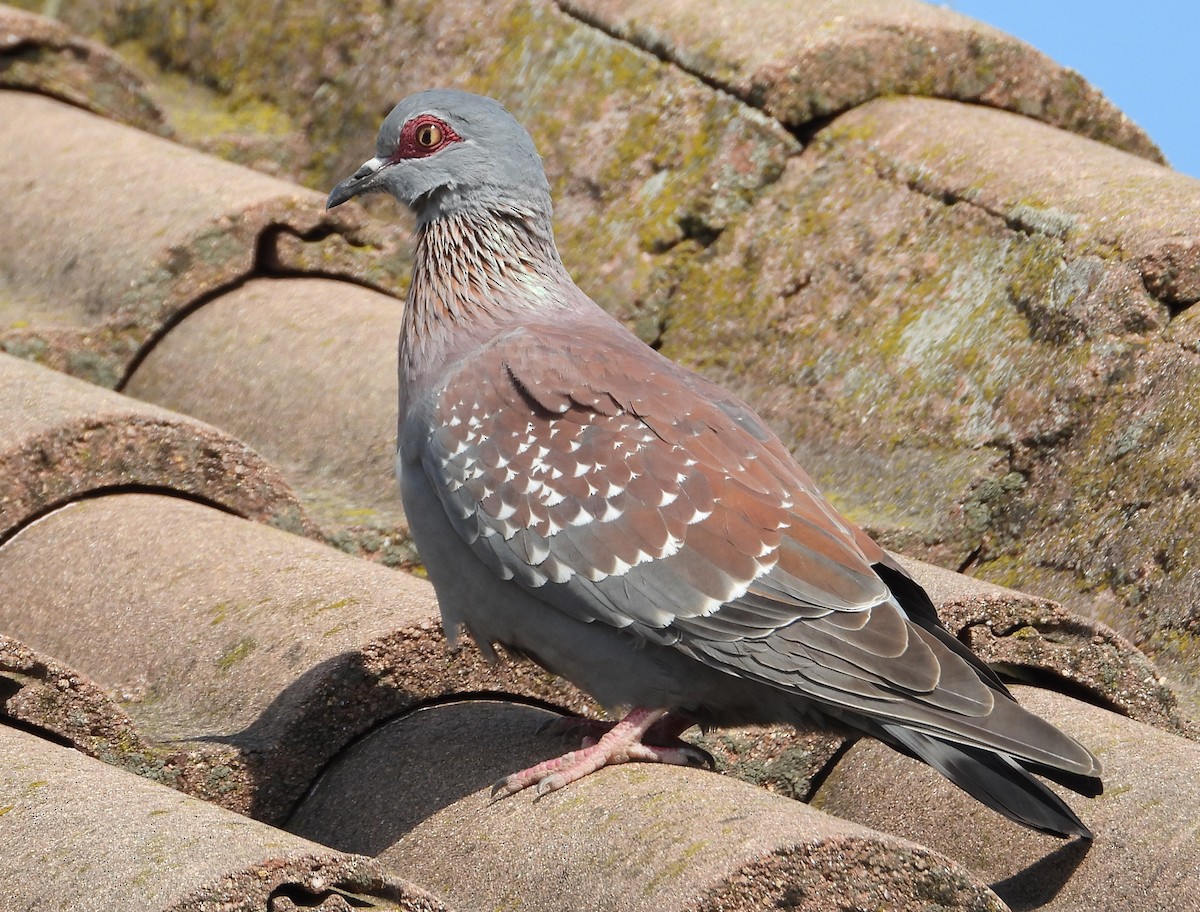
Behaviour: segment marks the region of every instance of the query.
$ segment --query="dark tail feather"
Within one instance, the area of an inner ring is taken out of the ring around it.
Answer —
[[[1093,833],[1057,795],[1030,774],[1020,761],[991,750],[946,741],[893,724],[883,723],[879,726],[883,740],[896,749],[929,765],[977,800],[1013,821],[1043,833],[1062,838],[1078,836],[1091,841]],[[1099,778],[1075,774],[1037,764],[1036,771],[1081,794],[1095,796],[1101,792]]]
[[[1012,694],[994,671],[944,627],[929,596],[919,584],[900,569],[876,562],[872,568],[888,587],[902,607],[911,621],[937,637],[944,645],[970,665],[984,682],[1007,697],[1012,698]]]

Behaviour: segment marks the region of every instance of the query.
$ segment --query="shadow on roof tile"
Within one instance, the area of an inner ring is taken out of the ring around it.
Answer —
[[[1003,819],[909,759],[868,741],[859,742],[838,764],[818,792],[814,804],[831,813],[909,838],[942,852],[974,871],[1016,910],[1123,912],[1133,909],[1194,909],[1200,886],[1200,745],[1105,711],[1050,692],[1019,687],[1018,700],[1085,743],[1098,755],[1104,770],[1105,794],[1090,801],[1071,796],[1075,809],[1097,836],[1086,854],[1070,844],[1047,854],[1046,843]]]
[[[562,750],[560,740],[534,732],[552,714],[507,703],[474,701],[427,708],[393,722],[360,741],[333,763],[287,825],[296,832],[345,849],[374,854],[387,869],[407,872],[462,908],[520,908],[528,910],[745,910],[781,907],[812,912],[853,907],[898,910],[1004,909],[991,893],[956,864],[905,841],[856,826],[726,777],[695,770],[634,764],[605,770],[536,801],[527,792],[493,804],[488,797],[493,780]]]
[[[439,912],[446,908],[437,898],[408,882],[388,874],[372,859],[342,854],[122,772],[8,726],[0,725],[0,889],[5,909],[60,909],[70,912],[131,909],[170,912],[265,912],[299,908],[346,912],[352,907],[409,912]]]
[[[108,48],[75,35],[56,20],[6,6],[0,6],[0,89],[22,89],[44,94],[149,132],[169,136],[170,130],[161,111],[150,97],[140,77],[131,70]]]

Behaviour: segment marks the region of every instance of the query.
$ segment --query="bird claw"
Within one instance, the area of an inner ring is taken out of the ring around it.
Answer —
[[[535,790],[536,796],[540,798],[552,792],[564,788],[568,783],[564,776],[560,774],[551,774],[537,783]]]
[[[626,719],[619,723],[602,722],[574,717],[560,717],[542,726],[540,732],[567,733],[587,732],[582,748],[548,760],[499,780],[492,786],[491,795],[493,803],[532,786],[539,798],[568,785],[607,765],[631,762],[652,762],[711,769],[716,769],[716,760],[706,750],[683,741],[661,726],[656,733],[647,711],[642,711],[636,728]],[[600,732],[605,733],[597,741],[592,736]]]
[[[681,742],[681,746],[677,749],[683,754],[687,756],[687,762],[680,765],[685,765],[717,771],[717,762],[713,755],[705,749],[686,742]]]

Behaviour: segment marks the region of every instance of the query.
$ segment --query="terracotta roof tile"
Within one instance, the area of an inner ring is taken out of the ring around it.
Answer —
[[[315,534],[315,528],[280,474],[248,447],[224,433],[191,418],[126,397],[8,355],[0,354],[0,543],[45,512],[67,502],[115,488],[163,490],[210,503],[236,514],[300,532]]]
[[[1104,770],[1105,794],[1079,807],[1082,817],[1098,835],[1091,846],[1067,843],[1054,853],[914,762],[870,742],[860,742],[838,763],[813,802],[828,812],[917,841],[965,863],[1015,909],[1074,910],[1193,909],[1200,891],[1200,745],[1054,693],[1019,687],[1017,695],[1021,702],[1085,743],[1098,755]]]
[[[842,154],[857,155],[881,171],[931,196],[960,200],[994,214],[1018,230],[1063,239],[1068,257],[1093,254],[1127,260],[1140,271],[1152,296],[1168,305],[1184,305],[1200,299],[1200,181],[1175,171],[1030,120],[980,107],[919,98],[896,98],[864,104],[831,125],[825,141],[839,146]]]
[[[558,0],[559,5],[581,18],[679,65],[794,127],[886,95],[926,95],[1008,109],[1109,143],[1159,162],[1162,156],[1148,137],[1082,77],[1008,34],[942,6],[906,0],[820,0],[798,3],[781,0],[717,0],[698,8],[687,0]]]
[[[339,853],[118,770],[4,725],[0,726],[0,888],[6,909],[119,910],[160,910],[174,912],[243,912],[305,908],[344,912],[354,907],[411,912],[439,912],[447,908],[436,897],[384,871],[371,859]]]
[[[358,743],[327,770],[288,826],[321,842],[375,855],[388,870],[405,871],[462,908],[503,908],[515,905],[531,910],[750,910],[782,906],[810,912],[849,908],[942,909],[999,910],[1003,908],[980,881],[954,862],[894,837],[862,828],[728,778],[696,770],[647,766],[615,767],[535,801],[523,795],[491,803],[488,789],[495,779],[559,750],[557,739],[534,733],[551,716],[543,711],[501,703],[468,702],[427,708],[390,724]]]
[[[140,129],[164,135],[171,132],[161,111],[150,96],[142,79],[106,46],[78,37],[56,20],[6,6],[0,6],[0,88],[28,90],[51,96]]]
[[[254,279],[207,302],[180,322],[149,351],[123,389],[129,394],[197,417],[237,435],[282,469],[312,512],[346,544],[345,526],[362,529],[357,539],[392,563],[413,559],[394,481],[395,430],[397,401],[396,348],[402,304],[396,299],[358,286],[321,279]]]
[[[353,213],[325,213],[322,196],[46,98],[22,92],[0,92],[0,210],[10,238],[0,253],[0,346],[104,385],[118,385],[143,345],[206,296],[255,274],[310,270],[392,287],[404,261],[387,237],[373,234]]]

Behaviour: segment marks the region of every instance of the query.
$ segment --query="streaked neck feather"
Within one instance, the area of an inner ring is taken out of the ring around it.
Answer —
[[[426,222],[419,229],[400,343],[401,384],[418,384],[447,361],[471,350],[505,329],[544,312],[566,309],[588,300],[569,278],[555,247],[549,217],[541,212],[508,207],[501,210],[461,211]]]

